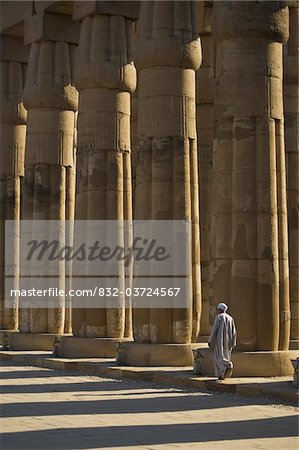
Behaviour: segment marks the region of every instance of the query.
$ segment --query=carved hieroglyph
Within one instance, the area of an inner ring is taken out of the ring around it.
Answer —
[[[0,233],[1,237],[0,260],[0,329],[18,330],[18,298],[13,299],[13,308],[5,308],[5,220],[15,220],[14,272],[14,287],[18,289],[19,265],[19,250],[18,241],[19,227],[17,222],[20,218],[20,207],[21,181],[24,174],[24,156],[27,112],[23,105],[23,92],[26,70],[27,51],[23,51],[23,39],[2,37],[1,47],[7,47],[2,51],[1,72],[1,99],[0,118],[1,122],[0,145]],[[18,57],[18,49],[22,55],[26,58]]]
[[[24,93],[24,103],[28,111],[25,164],[24,192],[22,206],[22,219],[31,220],[59,220],[72,219],[74,196],[74,140],[75,112],[77,108],[78,94],[72,83],[72,75],[76,50],[76,46],[65,42],[42,41],[33,43],[31,47]],[[63,333],[65,329],[65,310],[63,297],[59,308],[40,309],[33,308],[20,310],[20,331],[36,333]],[[64,284],[64,268],[60,266],[60,283]]]
[[[85,17],[82,22],[75,76],[75,82],[80,94],[78,118],[77,182],[76,197],[76,220],[132,220],[132,213],[130,122],[130,96],[136,88],[136,70],[133,63],[132,52],[133,20],[119,16],[97,14]],[[126,315],[124,299],[120,298],[120,308],[90,309],[78,308],[73,310],[73,334],[78,336],[122,338],[130,333],[131,326],[129,308]],[[123,276],[120,274],[120,283]]]
[[[175,220],[186,220],[192,222],[192,266],[193,270],[192,283],[192,308],[172,309],[134,309],[133,314],[133,325],[134,339],[138,342],[167,343],[189,343],[198,337],[201,302],[199,223],[198,163],[197,152],[195,106],[195,71],[199,68],[201,61],[201,50],[197,22],[198,18],[196,2],[183,1],[173,2],[149,2],[145,1],[140,3],[139,28],[136,59],[138,71],[138,152],[134,214],[134,219]]]
[[[214,3],[213,33],[217,42],[215,96],[215,133],[213,163],[213,206],[211,239],[213,276],[212,285],[212,302],[224,301],[230,306],[230,310],[236,321],[238,332],[238,347],[245,350],[287,350],[289,344],[290,318],[287,220],[282,82],[282,60],[283,45],[288,37],[288,8],[278,1],[266,2],[226,1]]]
[[[284,48],[285,52],[284,57],[284,99],[285,121],[286,160],[287,172],[287,189],[288,223],[289,246],[290,286],[291,321],[291,339],[299,340],[299,119],[298,115],[299,95],[298,75],[299,59],[299,33],[298,29],[299,17],[299,13],[298,2],[292,2],[293,4],[289,9],[289,39]]]

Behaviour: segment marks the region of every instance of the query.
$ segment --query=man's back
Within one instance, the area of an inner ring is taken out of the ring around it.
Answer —
[[[236,346],[236,330],[234,322],[234,319],[230,315],[225,312],[223,313],[218,315],[218,316],[220,323],[220,327],[218,327],[222,330],[223,336],[223,345],[229,349],[231,349]]]
[[[215,365],[215,375],[221,380],[232,375],[233,364],[231,361],[231,351],[236,345],[236,330],[234,320],[230,315],[226,313],[228,306],[223,303],[219,303],[217,309],[217,316],[216,316],[209,340],[209,346],[214,349]]]

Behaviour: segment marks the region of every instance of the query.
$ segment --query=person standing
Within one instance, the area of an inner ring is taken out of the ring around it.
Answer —
[[[233,318],[228,314],[226,313],[228,306],[224,303],[219,303],[217,307],[217,313],[208,343],[209,347],[214,350],[215,366],[215,374],[219,380],[223,380],[226,378],[231,377],[233,369],[233,364],[231,360],[231,354],[232,350],[236,345],[236,338],[237,336],[236,329]]]

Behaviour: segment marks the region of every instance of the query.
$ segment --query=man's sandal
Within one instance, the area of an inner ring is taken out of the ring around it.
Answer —
[[[230,368],[227,368],[224,374],[224,378],[229,378],[231,377],[233,372],[233,368],[232,367],[228,367]]]

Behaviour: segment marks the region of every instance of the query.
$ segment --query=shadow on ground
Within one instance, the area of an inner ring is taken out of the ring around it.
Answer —
[[[272,438],[297,436],[297,415],[293,416],[254,420],[235,421],[219,423],[180,424],[168,425],[115,426],[103,427],[89,427],[70,429],[53,429],[41,431],[29,431],[16,433],[2,434],[1,448],[6,450],[11,449],[40,449],[42,444],[43,449],[53,450],[62,449],[67,450],[93,448],[134,446],[162,444],[184,444],[200,442],[207,442],[227,440],[238,440]]]

